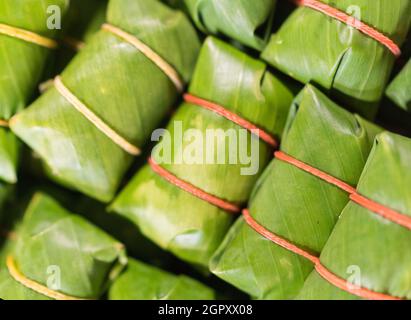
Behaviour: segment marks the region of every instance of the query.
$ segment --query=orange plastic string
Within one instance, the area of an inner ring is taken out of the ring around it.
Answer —
[[[114,143],[126,152],[131,155],[136,156],[140,154],[141,150],[136,146],[129,142],[106,123],[96,114],[90,109],[76,96],[69,90],[63,82],[60,76],[57,76],[54,80],[54,85],[57,90],[73,107],[89,121],[101,132],[107,137]]]
[[[241,208],[235,204],[229,202],[210,194],[203,190],[187,182],[182,180],[174,175],[170,172],[163,168],[155,162],[155,160],[150,157],[148,162],[152,170],[157,174],[165,179],[172,184],[202,200],[207,202],[226,211],[234,213],[239,213],[241,210]]]
[[[280,160],[288,163],[327,182],[351,194],[356,192],[356,189],[348,184],[324,172],[290,156],[280,151],[274,153],[275,157]]]
[[[204,99],[198,97],[190,94],[184,94],[184,100],[188,103],[194,104],[214,112],[227,119],[244,128],[249,131],[253,134],[255,134],[262,140],[276,149],[278,147],[278,143],[272,135],[247,120],[232,112],[228,110],[222,106]]]
[[[157,66],[173,83],[179,92],[182,92],[184,87],[184,82],[175,68],[164,59],[152,49],[144,43],[134,35],[127,32],[117,27],[107,23],[102,25],[102,29],[113,34],[127,42],[132,45],[143,54]]]
[[[346,280],[339,277],[330,271],[324,266],[320,263],[315,265],[315,269],[320,276],[333,285],[338,288],[349,293],[360,297],[365,299],[372,300],[403,300],[403,299],[389,295],[373,291],[366,288],[357,286],[350,283]]]

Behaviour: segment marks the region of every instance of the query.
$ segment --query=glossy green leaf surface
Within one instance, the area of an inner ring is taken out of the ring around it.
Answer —
[[[9,198],[12,191],[12,187],[11,185],[0,182],[0,230],[1,228],[3,215],[5,214],[4,211],[6,211],[6,207],[5,205],[7,202],[8,198]]]
[[[255,186],[249,205],[251,215],[260,224],[275,234],[313,253],[320,253],[336,223],[339,215],[349,200],[345,192],[312,175],[278,159],[274,159]],[[374,125],[340,108],[314,87],[308,85],[295,100],[284,135],[281,150],[297,159],[338,178],[352,185],[356,185],[372,147],[373,140],[379,129]],[[311,262],[271,242],[256,232],[241,217],[234,225],[213,257],[209,268],[214,274],[256,298],[265,299],[291,299],[298,293],[307,277],[313,268]]]
[[[62,81],[83,103],[115,131],[130,142],[141,148],[149,138],[152,131],[166,115],[178,96],[175,86],[163,72],[150,60],[133,46],[113,34],[102,30],[93,37],[62,73]],[[55,88],[51,88],[27,109],[15,117],[11,129],[44,160],[55,180],[101,201],[110,201],[114,195],[123,176],[133,158],[99,130],[70,104]],[[200,45],[195,31],[187,19],[181,12],[173,10],[156,0],[110,0],[107,17],[108,22],[134,35],[154,50],[176,69],[185,81],[190,78]]]
[[[107,0],[89,0],[85,1],[81,0],[71,0],[69,9],[63,26],[62,35],[63,37],[67,35],[71,38],[79,40],[83,40],[89,33],[90,28],[95,29],[90,31],[91,35],[92,34],[100,29],[101,23],[94,25],[95,21],[95,17],[105,16],[108,2]],[[101,21],[104,22],[105,18]]]
[[[0,73],[2,76],[0,79],[0,119],[8,119],[26,106],[32,96],[37,85],[40,80],[47,59],[51,50],[35,44],[1,34],[0,37]],[[14,1],[0,0],[0,23],[27,30],[48,37],[54,37],[56,30],[48,29],[47,25],[47,21],[50,16],[48,9],[51,6],[58,6],[63,17],[68,5],[69,1],[65,0],[18,0]],[[16,13],[16,8],[20,9]]]
[[[275,6],[276,6],[276,0],[255,0],[251,1],[247,0],[179,0],[184,3],[187,9],[198,28],[204,32],[215,34],[223,34],[243,44],[258,50],[262,50],[266,46],[271,29]]]
[[[24,219],[19,230],[16,242],[8,253],[13,256],[20,271],[24,276],[53,290],[78,298],[95,299],[100,297],[106,290],[109,285],[118,275],[127,263],[127,259],[123,245],[104,232],[77,215],[72,214],[64,209],[51,198],[43,194],[36,194],[25,214]],[[8,272],[7,268],[4,264],[0,270],[0,299],[46,299],[46,297],[23,286],[12,278]]]
[[[271,158],[273,149],[267,144],[241,127],[214,112],[193,104],[183,103],[174,115],[167,128],[170,138],[164,137],[154,150],[154,157],[158,163],[163,162],[162,166],[177,177],[215,196],[233,203],[245,204],[256,181]],[[135,223],[147,237],[184,260],[197,264],[207,265],[210,257],[220,243],[236,215],[222,210],[173,185],[157,174],[148,165],[139,171],[114,202],[110,209],[123,215]],[[255,124],[280,139],[292,99],[292,93],[266,69],[265,65],[217,39],[209,37],[203,45],[189,91],[192,95],[220,104],[229,110]],[[209,149],[201,138],[207,136],[207,130],[233,133],[230,137],[225,136],[221,139],[213,137],[214,143]],[[177,159],[179,154],[186,154],[199,149],[191,163]],[[180,134],[195,129],[201,139],[193,139],[193,136],[185,136],[179,139]],[[251,159],[247,162],[240,162],[240,153],[246,153]],[[171,150],[170,161],[163,161],[164,150]],[[256,168],[249,175],[242,174],[243,169]],[[217,161],[217,155],[223,153],[223,161]],[[251,152],[251,144],[259,148]],[[206,160],[207,155],[212,155],[210,162]],[[240,139],[241,133],[245,133],[245,139]]]
[[[129,259],[127,270],[120,275],[110,288],[108,296],[109,300],[210,300],[216,298],[213,290],[198,282],[186,276],[182,275],[177,276],[145,264],[133,259]]]
[[[411,233],[407,228],[400,226],[351,201],[344,210],[321,255],[321,263],[335,274],[344,279],[353,285],[360,286],[381,293],[404,299],[411,299]],[[358,192],[366,197],[401,213],[407,216],[411,216],[411,139],[385,132],[377,137],[373,150],[368,160],[358,185]],[[358,299],[358,297],[347,293],[329,284],[314,271],[307,280],[298,298],[303,299]]]
[[[320,85],[344,102],[347,106],[368,117],[372,117],[376,112],[376,105],[383,95],[396,57],[383,45],[353,28],[310,8],[302,7],[295,10],[276,34],[273,35],[267,47],[262,54],[264,60],[290,76],[304,83],[312,82]],[[350,14],[388,36],[401,47],[408,32],[411,19],[411,2],[407,0],[342,0],[336,1],[328,0],[321,1]]]
[[[386,93],[389,98],[393,101],[400,107],[406,110],[411,112],[411,60],[409,60],[407,64],[399,74],[393,81],[388,88]]]
[[[8,120],[18,111],[23,109],[29,103],[40,80],[47,60],[52,50],[0,33],[0,120]],[[68,0],[18,0],[14,1],[4,0],[0,0],[0,23],[34,32],[47,37],[54,37],[56,30],[47,29],[47,21],[50,16],[49,7],[56,6],[60,9],[61,17],[62,18],[68,6]],[[16,138],[5,129],[0,126],[0,180],[10,183],[15,183],[17,179],[16,175],[18,142]]]
[[[62,31],[59,38],[61,44],[59,49],[56,53],[54,65],[49,69],[50,78],[52,78],[63,70],[79,50],[81,50],[81,45],[87,42],[101,27],[106,20],[106,13],[108,1],[104,0],[72,0],[62,27]],[[76,45],[80,45],[80,47],[76,47]]]

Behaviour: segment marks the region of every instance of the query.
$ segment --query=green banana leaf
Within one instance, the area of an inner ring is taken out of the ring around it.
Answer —
[[[404,299],[411,299],[411,250],[411,235],[410,230],[391,222],[351,201],[344,210],[321,255],[321,262],[332,272],[355,286],[360,286],[381,293]],[[386,132],[378,136],[359,183],[358,188],[359,193],[377,202],[411,217],[411,139]],[[335,287],[324,280],[314,271],[306,281],[302,290],[298,296],[299,299],[360,299]]]
[[[70,201],[71,204],[67,203],[67,208],[74,212],[81,212],[83,217],[111,235],[121,242],[126,246],[129,256],[136,257],[140,260],[147,262],[151,265],[154,265],[162,267],[168,267],[174,264],[178,263],[176,258],[169,253],[156,246],[152,241],[143,236],[137,227],[133,223],[121,216],[110,214],[106,212],[106,206],[98,202],[84,196],[81,197],[77,196],[76,197],[66,198],[66,202]]]
[[[98,31],[106,19],[106,13],[108,1],[102,0],[71,0],[69,9],[62,27],[62,31],[59,39],[61,44],[60,48],[57,52],[55,59],[55,64],[50,73],[50,78],[64,70],[64,69],[70,61],[75,55],[77,51],[81,50],[82,46]]]
[[[17,139],[13,133],[9,130],[5,128],[0,127],[0,180],[8,183],[13,184],[17,182],[17,169],[20,150],[20,145]]]
[[[11,252],[11,248],[13,244],[13,242],[12,240],[7,238],[7,233],[2,229],[1,228],[0,235],[0,265],[2,266],[1,269],[3,269],[6,263],[6,259],[8,254]]]
[[[373,117],[376,113],[378,103],[381,99],[390,76],[395,59],[393,53],[375,40],[365,35],[359,31],[308,7],[300,7],[290,16],[277,33],[273,35],[262,55],[264,60],[290,76],[304,83],[313,82],[330,91],[332,95],[340,100],[347,106],[368,117]],[[404,41],[408,31],[411,20],[411,2],[407,0],[338,0],[320,0],[347,13],[352,13],[355,17],[379,30],[389,37],[400,46]]]
[[[62,37],[68,36],[75,39],[80,40],[86,39],[91,36],[100,29],[101,24],[104,23],[104,18],[99,22],[101,23],[96,23],[95,18],[96,16],[100,17],[105,17],[108,1],[106,0],[71,0],[69,9],[63,26],[62,33]]]
[[[237,138],[241,135],[240,131],[245,130],[232,122],[211,111],[189,103],[183,103],[174,115],[167,128],[170,138],[163,136],[163,140],[154,149],[153,156],[157,163],[164,162],[163,167],[181,179],[213,195],[234,203],[243,204],[247,201],[253,185],[264,168],[272,157],[272,148],[266,143],[246,132],[247,141],[235,139],[236,150],[230,150],[226,146],[233,143],[226,136],[222,139],[214,139],[215,144],[199,155],[200,161],[195,160],[193,164],[178,160],[178,152],[193,152],[192,149],[204,148],[202,139],[193,141],[193,137],[183,137],[181,142],[174,136],[194,130],[198,130],[201,137],[206,137],[206,130],[215,130],[225,132],[234,132]],[[163,248],[167,249],[180,258],[195,264],[206,266],[212,254],[220,243],[232,222],[236,214],[226,212],[173,185],[155,173],[147,164],[136,175],[111,205],[111,209],[134,222],[146,236]],[[191,94],[219,104],[257,125],[278,138],[281,136],[292,99],[292,93],[266,69],[265,65],[221,41],[209,36],[203,45],[189,90]],[[248,175],[241,173],[250,166],[235,161],[229,163],[230,153],[239,159],[240,149],[245,147],[256,171]],[[170,161],[160,160],[162,149],[166,150],[168,145],[170,151]],[[215,156],[222,151],[225,157],[222,162],[218,163]],[[251,143],[258,146],[257,152],[251,152]],[[206,153],[212,155],[212,162],[206,162]]]
[[[0,33],[0,120],[8,120],[17,112],[25,107],[31,99],[37,85],[41,79],[46,62],[52,50],[47,48],[6,35]],[[47,20],[50,16],[46,9],[52,6],[59,6],[62,18],[68,6],[68,0],[0,0],[0,23],[34,32],[43,36],[51,38],[55,36],[56,30],[47,29]],[[17,180],[16,172],[17,168],[18,140],[4,128],[0,126],[0,180],[14,184]]]
[[[102,30],[95,35],[72,61],[62,74],[62,81],[81,101],[115,131],[134,145],[142,147],[149,138],[151,133],[165,116],[178,97],[177,89],[165,74],[150,60],[134,47],[113,34]],[[134,159],[100,131],[52,87],[27,109],[13,118],[11,129],[43,159],[54,179],[65,186],[78,190],[93,198],[106,202],[112,199],[124,174]],[[156,0],[110,0],[108,8],[108,22],[134,35],[149,46],[173,66],[177,70],[184,81],[189,81],[199,48],[199,42],[194,29],[182,13],[171,9]]]
[[[386,93],[388,97],[400,107],[406,110],[411,112],[411,60],[409,60],[405,67],[393,81],[388,88]]]
[[[178,0],[173,2],[184,5],[198,28],[205,33],[218,34],[223,34],[247,46],[260,51],[265,47],[268,41],[271,30],[274,13],[277,0],[256,0],[252,1],[246,0]]]
[[[198,282],[184,275],[176,276],[164,271],[140,262],[133,259],[129,259],[127,270],[120,275],[110,288],[108,296],[110,300],[210,300],[215,299],[215,294],[213,290]]]
[[[336,187],[283,161],[274,158],[254,188],[249,205],[250,214],[260,224],[270,231],[302,248],[315,253],[321,252],[342,210],[349,201],[348,194]],[[372,147],[375,135],[379,132],[379,128],[363,119],[340,108],[313,86],[308,84],[296,99],[291,110],[281,147],[281,151],[352,185],[356,185]],[[308,261],[266,239],[254,231],[241,217],[231,229],[211,260],[210,269],[214,274],[257,299],[291,299],[298,293],[314,266]]]
[[[123,269],[127,262],[124,246],[107,234],[80,217],[67,211],[51,198],[44,194],[37,194],[33,199],[25,215],[18,232],[16,243],[7,252],[14,257],[17,267],[24,276],[53,290],[73,297],[87,299],[96,299],[100,297]],[[0,299],[48,299],[47,297],[23,286],[12,278],[4,264],[0,269]]]

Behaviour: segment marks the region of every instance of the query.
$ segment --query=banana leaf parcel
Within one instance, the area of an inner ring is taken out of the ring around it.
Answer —
[[[7,202],[12,192],[13,188],[11,185],[4,183],[0,181],[0,229],[1,231],[1,226],[2,220],[4,213],[3,213],[5,210],[5,205]]]
[[[25,214],[22,222],[18,229],[17,239],[7,253],[6,264],[0,268],[0,298],[17,300],[26,299],[34,300],[43,299],[96,299],[100,297],[123,269],[127,262],[124,246],[107,234],[77,215],[72,214],[64,209],[51,198],[43,194],[37,194],[33,199]]]
[[[19,145],[16,137],[8,131],[8,121],[15,113],[27,106],[41,78],[49,53],[56,47],[56,43],[52,38],[56,35],[56,30],[47,27],[48,19],[53,18],[48,8],[58,8],[60,18],[62,18],[68,6],[68,0],[0,0],[0,7],[0,112],[0,180],[10,183],[15,183],[17,179],[16,171]]]
[[[180,258],[195,264],[206,265],[239,211],[238,207],[247,201],[253,185],[264,168],[272,157],[274,141],[259,139],[256,134],[252,134],[237,123],[247,121],[258,127],[257,133],[266,133],[271,140],[280,139],[293,96],[287,87],[266,70],[266,65],[219,40],[209,36],[203,45],[189,90],[190,96],[207,102],[190,101],[182,104],[173,117],[161,141],[152,151],[152,159],[158,164],[157,168],[153,168],[153,162],[141,169],[112,204],[111,209],[134,222],[146,236],[163,248],[167,249]],[[207,109],[207,104],[219,104],[217,108]],[[168,174],[175,177],[170,179],[164,177]],[[242,120],[228,120],[240,117]],[[241,160],[246,155],[248,159]]]
[[[210,300],[215,299],[215,294],[213,290],[198,282],[184,275],[176,276],[133,259],[129,259],[127,270],[120,275],[110,288],[108,296],[110,300]]]
[[[87,39],[100,29],[101,25],[105,22],[105,18],[108,1],[106,0],[89,0],[85,1],[79,0],[71,0],[69,10],[68,10],[61,36],[63,43],[65,40],[67,45],[73,44],[75,48],[80,40],[80,46],[82,46],[82,42]],[[70,40],[73,40],[72,44]]]
[[[356,185],[372,147],[373,139],[380,129],[363,119],[339,107],[313,86],[307,85],[294,102],[284,134],[280,152],[276,152],[276,156],[257,183],[250,199],[249,209],[233,226],[211,260],[210,269],[214,274],[255,298],[264,299],[291,299],[298,293],[313,268],[312,263],[255,231],[254,224],[259,224],[266,229],[265,234],[272,233],[291,243],[314,253],[321,252],[341,212],[349,200],[349,195],[333,185],[307,172],[280,159],[280,155],[287,155],[340,179],[351,185]]]
[[[405,67],[400,73],[393,81],[390,85],[387,90],[387,96],[400,107],[405,110],[411,112],[411,60],[409,60]]]
[[[186,8],[198,28],[204,32],[214,34],[223,34],[245,45],[260,51],[264,48],[268,41],[271,30],[276,0],[256,0],[252,1],[246,0],[177,0],[176,2],[184,2]]]
[[[335,228],[321,254],[320,260],[323,266],[342,280],[342,288],[337,287],[326,280],[315,271],[310,275],[298,297],[300,299],[411,299],[411,193],[411,139],[385,132],[377,137],[374,147],[363,172],[357,189],[359,194],[374,202],[372,207],[365,201],[365,206],[354,198],[345,208]]]
[[[182,13],[171,9],[156,0],[110,0],[107,15],[108,22],[86,45],[63,72],[61,77],[56,77],[53,87],[48,90],[28,108],[13,118],[11,122],[11,129],[43,159],[51,176],[63,185],[80,191],[93,198],[106,202],[111,200],[125,172],[129,168],[134,156],[140,154],[140,149],[149,138],[152,131],[165,116],[178,97],[178,93],[191,75],[199,48],[199,42],[194,29]]]
[[[95,33],[99,31],[106,19],[107,1],[103,0],[72,0],[63,25],[62,26],[62,31],[59,38],[60,47],[55,58],[55,64],[50,72],[52,77],[61,72],[75,55]]]
[[[263,59],[283,72],[304,83],[313,82],[330,91],[333,96],[344,102],[345,105],[368,117],[373,117],[377,110],[377,106],[384,92],[392,70],[395,59],[400,53],[400,47],[404,41],[409,29],[411,17],[411,2],[407,0],[338,0],[300,0],[301,7],[295,10],[276,34],[273,35],[262,55]],[[326,14],[335,15],[335,9],[346,15],[342,22]],[[374,38],[364,33],[367,27],[371,27]]]

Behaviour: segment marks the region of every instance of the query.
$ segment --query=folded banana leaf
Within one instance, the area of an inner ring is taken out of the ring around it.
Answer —
[[[252,188],[258,177],[271,158],[273,149],[269,144],[253,135],[248,131],[215,112],[190,103],[183,103],[174,115],[167,128],[169,139],[166,134],[153,151],[154,160],[178,178],[218,198],[240,205],[247,201]],[[221,241],[236,215],[211,204],[172,184],[147,165],[140,170],[112,204],[111,209],[134,222],[146,236],[162,247],[170,251],[180,258],[189,262],[205,266]],[[266,69],[265,64],[251,58],[242,52],[219,40],[209,36],[203,45],[189,90],[190,94],[220,105],[280,139],[292,99],[292,93]],[[213,135],[220,133],[234,133],[235,140],[225,137],[220,139]],[[212,135],[209,141],[213,140],[213,144],[207,146],[203,139],[211,129]],[[193,154],[194,160],[179,160],[180,154]],[[170,150],[170,160],[161,159],[163,150]],[[246,151],[249,161],[242,163],[239,159]],[[220,163],[216,158],[222,153],[224,157]],[[187,135],[194,130],[197,138]],[[241,133],[245,133],[245,139],[240,139]],[[251,150],[253,144],[259,150]],[[234,143],[235,149],[229,149]]]
[[[0,36],[0,44],[2,48],[0,71],[2,75],[0,85],[0,119],[7,120],[17,112],[25,107],[32,95],[41,77],[47,58],[50,53],[50,49],[37,44],[26,41],[1,33]],[[56,30],[49,28],[47,23],[51,12],[47,9],[54,6],[59,6],[62,17],[68,6],[68,0],[18,0],[11,2],[7,0],[0,0],[0,23],[13,27],[24,29],[45,37],[51,38],[55,36]]]
[[[267,43],[271,30],[276,0],[257,0],[253,1],[245,0],[178,0],[173,2],[181,5],[183,3],[198,28],[204,32],[214,34],[223,34],[245,45],[260,51],[264,48]]]
[[[302,248],[315,253],[321,252],[342,210],[349,201],[348,193],[290,164],[275,158],[256,184],[249,203],[250,214],[258,223],[273,233]],[[352,185],[356,185],[372,147],[373,140],[379,128],[363,119],[339,107],[313,86],[307,85],[294,102],[285,131],[281,147],[281,151],[303,162],[323,171]],[[257,299],[291,299],[298,293],[313,267],[309,261],[268,240],[252,229],[241,217],[233,226],[211,260],[210,269],[214,274]]]
[[[405,67],[393,81],[390,85],[387,90],[387,96],[400,107],[405,110],[411,112],[411,60],[409,60]]]
[[[20,145],[17,139],[13,133],[7,128],[2,128],[0,125],[0,181],[6,182],[12,184],[17,182],[17,171],[18,161],[20,149]]]
[[[83,217],[114,237],[126,246],[128,255],[131,256],[136,257],[140,260],[147,262],[151,265],[155,265],[161,267],[168,267],[179,262],[177,260],[174,256],[158,247],[151,241],[142,235],[138,228],[133,223],[121,216],[110,214],[106,211],[106,205],[86,197],[85,196],[81,197],[75,196],[76,197],[66,198],[64,203],[69,202],[66,207],[75,212],[81,212]]]
[[[7,258],[7,256],[11,250],[12,249],[10,249],[13,243],[11,239],[8,239],[7,234],[4,230],[5,229],[1,229],[0,234],[0,265],[1,265],[3,269],[4,264],[5,265]]]
[[[10,183],[15,183],[17,179],[16,172],[18,148],[18,142],[15,136],[8,131],[4,124],[17,112],[25,107],[29,102],[42,76],[45,65],[52,49],[11,36],[12,30],[6,33],[0,32],[0,128],[0,180]],[[55,36],[56,30],[47,28],[47,21],[50,17],[49,7],[58,6],[62,18],[68,6],[68,0],[18,0],[14,1],[0,0],[0,25],[23,29],[51,39]]]
[[[43,194],[37,194],[33,199],[25,214],[24,218],[19,228],[15,243],[8,249],[6,261],[8,266],[4,265],[0,268],[0,299],[50,299],[55,294],[63,295],[77,299],[96,299],[100,297],[123,269],[127,262],[124,246],[108,235],[79,216],[69,213],[51,198]],[[35,287],[29,284],[33,282],[37,283]]]
[[[411,299],[411,250],[411,234],[410,230],[384,218],[354,202],[350,202],[344,210],[320,257],[322,263],[326,268],[352,285],[353,289],[358,288],[363,288],[394,297],[404,299]],[[411,139],[385,132],[377,137],[373,150],[366,165],[358,186],[358,193],[406,216],[411,216]],[[332,285],[321,277],[317,272],[313,271],[306,281],[302,290],[298,296],[299,299],[358,299],[359,295],[353,295]]]
[[[55,67],[49,72],[51,73],[50,78],[64,70],[64,69],[70,61],[75,55],[94,34],[99,30],[106,19],[107,1],[103,0],[72,0],[62,27],[62,31],[59,38],[59,42],[61,43],[60,50],[58,50],[55,59]]]
[[[78,192],[71,192],[66,189],[60,188],[46,180],[35,178],[26,174],[22,176],[16,197],[9,197],[10,208],[17,212],[9,212],[5,217],[4,225],[4,230],[13,230],[13,224],[9,221],[19,221],[30,201],[36,193],[44,193],[51,197],[67,210],[71,212],[79,212],[84,218],[95,226],[111,235],[126,247],[128,256],[136,257],[140,260],[156,266],[170,268],[179,263],[174,256],[158,247],[151,241],[142,235],[136,226],[128,220],[121,216],[108,213],[106,204],[77,193]],[[0,231],[2,224],[0,210]]]
[[[61,75],[61,81],[66,88],[82,105],[82,109],[69,102],[56,87],[51,88],[28,108],[14,118],[11,124],[12,130],[38,154],[45,162],[53,179],[68,187],[78,190],[93,198],[106,202],[111,200],[123,176],[134,158],[129,153],[136,154],[149,138],[152,131],[165,116],[178,97],[176,85],[168,77],[153,61],[168,63],[178,72],[183,81],[187,81],[191,75],[199,48],[199,42],[194,29],[182,13],[171,9],[156,0],[110,0],[107,15],[108,23],[122,30],[113,32],[113,27],[98,32],[72,61]],[[143,43],[161,57],[161,62],[155,57],[150,59],[129,42],[131,38]],[[131,152],[123,146],[125,141],[134,148]],[[121,144],[117,142],[121,138]]]
[[[81,41],[96,32],[100,29],[101,24],[104,23],[104,18],[99,23],[95,23],[95,16],[105,16],[108,2],[107,0],[89,0],[85,1],[79,0],[71,0],[69,9],[63,27],[61,36],[62,36],[64,42],[64,37],[68,37],[72,39],[79,40]],[[95,30],[89,30],[92,26]]]
[[[127,270],[120,275],[110,288],[108,296],[110,300],[211,300],[215,298],[213,290],[198,282],[184,275],[176,276],[133,259],[129,259]]]
[[[277,33],[273,35],[262,54],[262,58],[275,67],[292,77],[304,83],[313,82],[328,90],[345,105],[368,117],[373,117],[377,110],[377,106],[383,94],[394,64],[395,56],[388,48],[356,29],[309,7],[300,7],[290,16]],[[407,0],[343,0],[337,1],[327,0],[320,1],[355,17],[387,36],[399,46],[403,43],[408,32],[411,19],[411,2]]]

